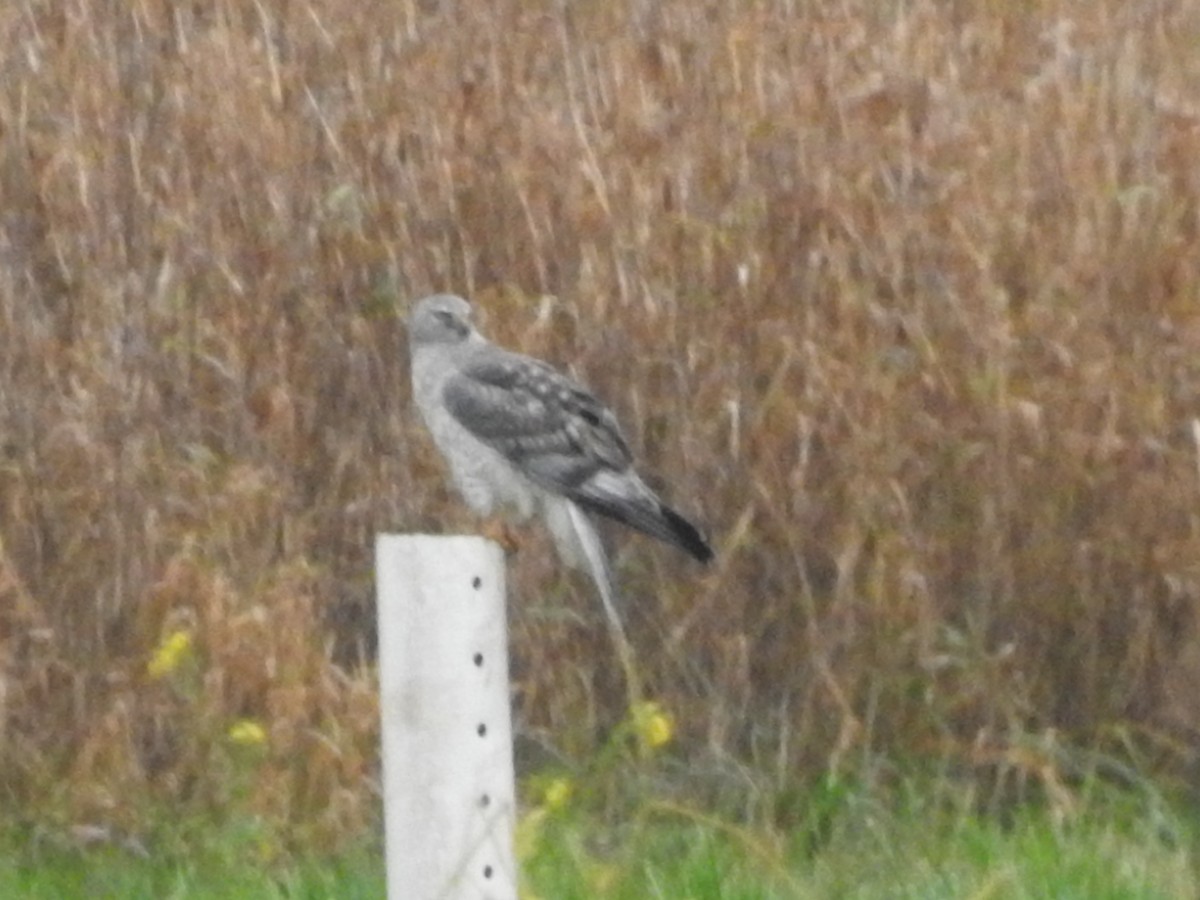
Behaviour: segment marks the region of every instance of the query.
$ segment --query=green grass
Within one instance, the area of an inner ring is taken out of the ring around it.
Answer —
[[[6,898],[171,898],[289,898],[315,900],[322,898],[373,898],[383,897],[383,872],[376,860],[361,867],[342,861],[321,865],[305,865],[280,873],[242,866],[209,868],[132,859],[121,854],[108,851],[28,865],[7,863],[0,874],[0,890]]]
[[[913,819],[865,828],[859,835],[845,835],[817,858],[814,866],[799,883],[796,897],[927,898],[1003,897],[1008,898],[1090,898],[1096,900],[1127,898],[1181,898],[1199,895],[1190,849],[1177,845],[1145,822],[1113,821],[1099,814],[1058,826],[1044,813],[1025,812],[1005,828],[992,821],[971,818],[954,822]]]
[[[48,848],[13,842],[0,862],[0,895],[5,898],[119,900],[143,898],[161,900],[239,900],[243,898],[275,898],[293,900],[365,900],[384,897],[384,873],[379,854],[358,853],[331,859],[306,861],[283,866],[254,863],[245,854],[213,852],[213,847],[201,847],[193,859],[172,855],[143,857],[124,848],[109,846],[80,851],[62,847]]]
[[[1127,900],[1131,898],[1188,898],[1200,896],[1192,849],[1179,827],[1164,831],[1156,816],[1125,818],[1131,812],[1105,804],[1061,824],[1045,811],[1025,809],[1006,825],[984,817],[912,809],[905,813],[866,807],[841,814],[825,841],[814,850],[803,835],[767,836],[712,822],[648,819],[599,849],[596,835],[586,822],[562,821],[546,828],[541,849],[526,865],[525,874],[537,897],[572,900],[601,896],[615,900],[642,898],[753,900],[757,898],[839,898],[935,900],[939,898],[1079,898],[1085,900]]]
[[[164,900],[216,900],[220,898],[288,898],[292,900],[365,900],[384,896],[384,874],[380,841],[361,841],[354,849],[317,858],[295,856],[288,850],[289,840],[276,833],[258,816],[236,814],[179,817],[160,812],[145,833],[135,836],[99,828],[54,829],[41,825],[0,827],[0,898],[99,898],[160,898]]]
[[[911,789],[886,801],[851,792],[809,798],[809,819],[785,829],[750,827],[716,819],[674,802],[649,801],[614,825],[571,802],[557,811],[528,810],[519,839],[523,861],[523,897],[545,900],[765,900],[769,898],[839,898],[936,900],[940,898],[1072,898],[1103,900],[1200,897],[1195,857],[1196,832],[1190,814],[1125,793],[1102,791],[1078,801],[1069,811],[1030,806],[1015,810],[1003,821],[969,812]],[[175,824],[141,853],[110,844],[83,851],[66,840],[9,831],[0,858],[0,897],[11,898],[333,898],[383,898],[385,874],[377,847],[325,859],[264,863],[262,838],[252,829],[206,829]]]

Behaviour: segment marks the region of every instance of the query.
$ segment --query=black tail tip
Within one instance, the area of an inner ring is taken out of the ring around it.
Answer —
[[[715,558],[715,553],[709,544],[701,538],[694,546],[687,549],[695,559],[703,564],[710,564]]]
[[[711,562],[715,557],[714,551],[703,535],[691,522],[672,510],[664,506],[663,513],[677,539],[677,545],[699,562],[707,564]]]

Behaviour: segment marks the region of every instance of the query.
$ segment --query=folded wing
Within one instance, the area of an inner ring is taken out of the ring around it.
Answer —
[[[713,552],[697,528],[659,499],[632,469],[632,454],[613,414],[591,393],[571,379],[539,361],[486,345],[445,384],[444,399],[448,412],[479,440],[496,450],[539,487],[572,500],[588,511],[604,515],[680,548],[702,562],[708,562]]]

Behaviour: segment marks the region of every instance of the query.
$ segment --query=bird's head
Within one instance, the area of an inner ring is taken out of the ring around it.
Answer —
[[[429,345],[455,345],[468,341],[476,331],[472,323],[472,308],[466,300],[458,296],[449,294],[438,294],[424,298],[418,302],[409,314],[407,325],[410,345],[414,348]]]

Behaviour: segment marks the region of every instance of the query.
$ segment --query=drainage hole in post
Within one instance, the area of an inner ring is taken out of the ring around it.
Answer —
[[[487,731],[487,727],[485,723],[479,723],[476,730],[479,736],[482,737],[486,736]]]
[[[481,795],[479,802],[481,808],[487,808],[490,804],[491,799],[489,794],[485,793]]]
[[[482,667],[484,659],[483,654],[478,652],[474,654],[473,659],[474,665],[477,667]]]
[[[472,581],[472,585],[474,589],[479,590],[482,585],[482,580],[479,576],[475,576]]]
[[[485,879],[491,879],[493,872],[492,866],[486,864],[483,870],[483,874]]]

